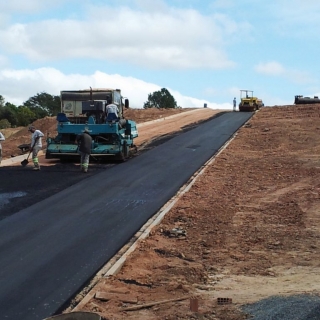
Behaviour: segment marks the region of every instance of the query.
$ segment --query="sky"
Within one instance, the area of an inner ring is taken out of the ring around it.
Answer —
[[[129,99],[131,108],[142,108],[149,95],[164,88],[168,90],[181,108],[203,108],[205,104],[212,109],[232,109],[233,97],[240,101],[240,90],[250,90],[268,106],[294,104],[294,95],[313,96],[320,95],[320,47],[319,43],[320,25],[320,0],[314,0],[142,0],[12,0],[0,2],[0,93],[6,101],[18,106],[36,94],[44,92],[58,96],[62,90],[77,90],[93,88],[120,88],[123,96]]]

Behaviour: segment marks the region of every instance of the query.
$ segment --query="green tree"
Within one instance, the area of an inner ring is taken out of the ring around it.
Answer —
[[[18,109],[17,115],[18,121],[18,126],[26,126],[31,123],[37,120],[36,114],[33,112],[27,107],[23,106],[19,106]]]
[[[174,98],[166,88],[162,88],[160,91],[156,91],[153,93],[148,95],[148,101],[144,103],[144,109],[152,108],[154,107],[159,109],[162,108],[166,108],[164,109],[171,108],[177,108],[177,104]]]
[[[51,95],[45,92],[41,92],[43,93],[39,93],[34,96],[29,98],[29,99],[22,104],[26,107],[27,107],[36,115],[37,119],[46,117],[47,116],[54,116],[58,114],[56,113],[59,113],[61,109],[61,103],[60,96],[57,96]]]
[[[0,119],[7,119],[11,126],[16,126],[18,123],[17,114],[17,110],[16,106],[12,104],[7,102],[4,106],[0,106]]]
[[[5,109],[8,111],[6,112],[10,115],[7,118],[11,124],[12,127],[14,127],[18,125],[18,119],[17,115],[18,111],[17,106],[9,102],[6,102],[5,105]]]
[[[12,127],[11,126],[10,122],[6,119],[1,119],[0,122],[0,129],[4,129]]]

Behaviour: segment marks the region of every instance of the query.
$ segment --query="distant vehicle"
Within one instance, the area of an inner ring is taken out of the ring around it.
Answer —
[[[309,104],[320,103],[320,98],[319,100],[318,96],[314,96],[314,98],[307,97],[303,97],[303,95],[296,95],[295,98],[294,104]]]
[[[78,147],[75,143],[77,135],[88,129],[93,140],[92,144],[91,155],[95,158],[124,160],[129,157],[136,148],[133,142],[134,138],[138,137],[138,131],[135,121],[125,119],[123,115],[124,108],[129,108],[129,100],[122,97],[120,89],[93,89],[89,89],[72,91],[61,91],[61,112],[57,116],[57,129],[58,135],[54,138],[48,137],[47,142],[46,159],[54,158],[63,159],[78,159]],[[108,104],[113,104],[117,106],[119,111],[118,118],[109,119],[106,108]]]
[[[240,90],[240,96],[239,111],[254,111],[258,110],[262,107],[264,106],[264,105],[261,99],[258,98],[253,96],[253,91],[251,90]]]

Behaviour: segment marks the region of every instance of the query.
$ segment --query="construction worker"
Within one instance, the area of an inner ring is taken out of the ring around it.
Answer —
[[[44,135],[41,131],[36,129],[34,126],[30,126],[28,130],[28,131],[32,133],[31,140],[31,147],[30,151],[32,152],[32,160],[34,165],[33,169],[34,171],[38,171],[40,170],[40,166],[38,156],[38,152],[41,150],[42,146],[42,137],[44,137]]]
[[[1,131],[0,132],[0,163],[1,165],[2,157],[2,150],[1,141],[5,141],[5,138]]]
[[[107,115],[106,116],[106,121],[108,121],[119,120],[118,116],[119,110],[117,106],[117,105],[111,103],[106,106]]]
[[[236,99],[234,96],[233,103],[233,111],[236,111]]]
[[[89,131],[86,127],[84,131],[82,134],[77,135],[75,142],[79,147],[78,146],[78,151],[80,154],[80,167],[81,171],[86,173],[88,171],[90,154],[91,154],[92,142],[92,138],[89,133]]]

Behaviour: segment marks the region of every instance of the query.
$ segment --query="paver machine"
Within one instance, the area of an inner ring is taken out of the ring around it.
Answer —
[[[240,96],[239,111],[254,111],[258,110],[262,107],[264,106],[264,105],[261,99],[258,98],[253,96],[253,91],[249,90],[240,90]]]
[[[129,108],[129,100],[122,97],[120,89],[90,89],[76,91],[68,90],[60,92],[61,102],[61,112],[57,116],[57,137],[47,137],[46,159],[57,158],[63,160],[78,159],[74,156],[79,156],[78,151],[78,147],[75,143],[76,135],[83,133],[86,128],[92,137],[92,144],[91,155],[96,159],[107,159],[124,160],[130,156],[136,149],[134,142],[134,138],[138,137],[137,124],[132,120],[124,119],[124,108]],[[119,109],[118,118],[110,120],[106,116],[106,108],[109,103],[115,104]]]

